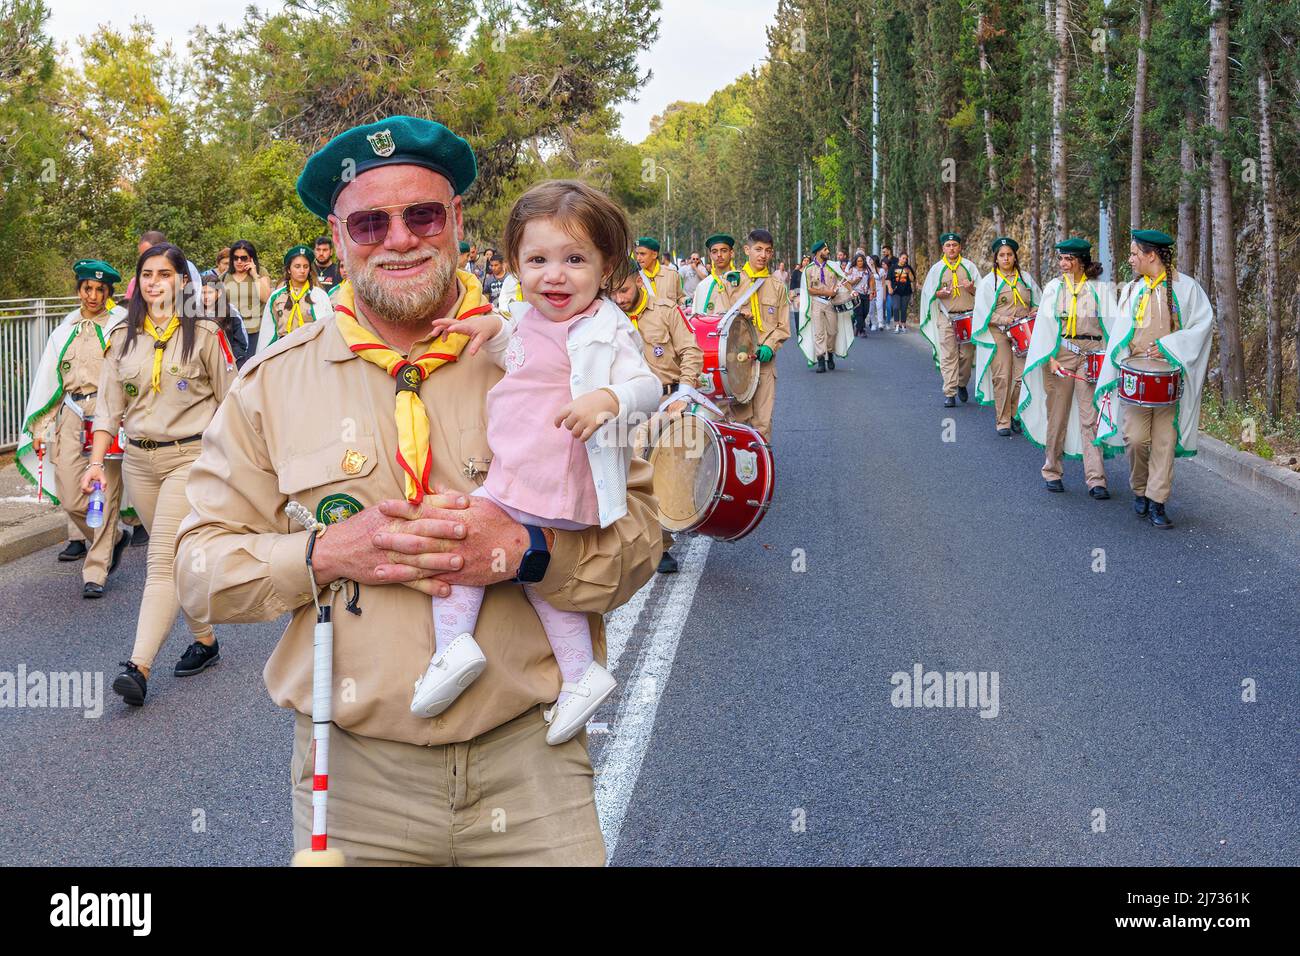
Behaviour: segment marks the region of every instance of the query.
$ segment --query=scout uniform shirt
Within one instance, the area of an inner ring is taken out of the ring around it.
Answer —
[[[108,342],[108,336],[104,334],[103,327],[114,316],[107,310],[92,319],[87,319],[78,308],[75,312],[78,329],[63,353],[59,368],[64,396],[74,401],[86,417],[93,417],[95,403],[93,397],[82,400],[72,399],[73,395],[94,395],[98,390],[105,359],[104,349]],[[39,436],[62,407],[60,403],[52,406],[41,420],[33,423],[32,433]],[[120,307],[113,312],[122,312]]]
[[[287,501],[298,501],[328,525],[382,501],[404,499],[407,478],[396,462],[395,379],[350,350],[334,320],[306,326],[248,363],[208,431],[187,485],[192,509],[178,535],[177,584],[183,608],[203,621],[266,621],[290,611],[293,616],[264,669],[265,684],[276,705],[311,714],[314,614],[305,557],[307,534],[284,515]],[[411,689],[435,652],[430,597],[400,584],[359,586],[360,616],[345,610],[346,596],[321,582],[320,602],[333,605],[335,688],[333,722],[350,733],[425,746],[469,740],[555,698],[562,676],[537,615],[519,585],[508,582],[488,586],[474,636],[491,664],[445,713],[429,720],[410,713]],[[554,608],[587,612],[597,661],[605,660],[603,614],[627,601],[653,574],[662,550],[648,462],[633,459],[628,480],[628,513],[608,527],[556,532],[548,570],[536,589]],[[439,366],[420,383],[419,396],[429,412],[430,483],[468,494],[482,483],[490,463],[485,395],[505,375],[488,354],[462,352],[456,361]]]
[[[1135,324],[1129,347],[1129,356],[1145,355],[1148,348],[1156,343],[1158,339],[1174,331],[1173,313],[1170,307],[1169,283],[1165,282],[1160,284],[1154,292],[1146,296],[1141,327]],[[1134,294],[1141,288],[1141,282],[1139,278]]]
[[[671,267],[660,264],[655,275],[649,279],[649,292],[651,299],[676,305],[680,305],[684,300],[684,295],[680,273]],[[648,272],[641,270],[643,284],[647,283]]]
[[[649,299],[643,311],[638,316],[629,316],[639,333],[644,344],[644,353],[646,361],[667,392],[672,390],[682,381],[693,387],[697,384],[703,367],[703,353],[693,333],[687,326],[677,306],[664,301]]]
[[[1062,342],[1076,336],[1096,336],[1099,340],[1095,346],[1089,346],[1088,350],[1103,348],[1105,335],[1098,313],[1099,296],[1092,280],[1084,279],[1077,288],[1077,303],[1068,286],[1070,280],[1063,275],[1058,283],[1055,309],[1059,323]],[[1074,313],[1074,328],[1070,329],[1070,315],[1073,307]],[[1057,354],[1070,351],[1062,345]]]
[[[738,312],[754,321],[757,338],[756,345],[766,345],[775,352],[791,335],[789,316],[790,306],[788,288],[774,276],[767,276],[757,293],[759,312],[757,316],[753,315],[752,297],[748,290],[757,281],[742,270],[740,284],[736,291],[729,296],[732,305],[738,300],[742,302]]]
[[[116,434],[121,421],[128,440],[174,441],[203,434],[237,374],[234,359],[215,319],[196,319],[194,346],[188,358],[183,356],[183,330],[178,328],[167,341],[162,351],[158,391],[153,386],[155,342],[146,332],[139,333],[131,350],[125,356],[121,354],[128,326],[124,323],[113,330],[99,383],[94,420],[95,431]]]
[[[287,284],[275,288],[264,310],[263,325],[270,325],[270,335],[263,335],[259,341],[259,351],[293,331],[286,326],[293,305],[292,294]],[[333,308],[328,294],[322,287],[310,286],[305,291],[301,288],[295,291],[302,296],[298,306],[301,325],[333,316]],[[294,327],[300,327],[296,318]]]
[[[969,281],[977,281],[977,277],[972,277],[960,263],[957,268],[958,291],[945,298],[936,298],[936,302],[941,304],[940,308],[946,310],[950,314],[956,314],[973,311],[974,305],[974,289],[968,292],[963,288],[963,284]],[[940,273],[939,289],[947,289],[951,294],[953,283],[953,271],[947,266],[945,258],[941,257],[939,262],[943,267]]]
[[[722,315],[729,309],[734,300],[732,297],[738,284],[739,272],[733,267],[720,276],[713,271],[697,285],[694,298],[694,312],[698,314]],[[738,279],[733,284],[732,279]]]

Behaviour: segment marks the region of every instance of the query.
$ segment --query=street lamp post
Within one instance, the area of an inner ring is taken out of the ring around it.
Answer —
[[[656,170],[662,170],[666,178],[666,190],[663,214],[663,230],[662,234],[663,240],[667,245],[671,257],[672,245],[668,238],[667,229],[668,207],[671,201],[671,175],[667,169],[660,165],[656,165]]]

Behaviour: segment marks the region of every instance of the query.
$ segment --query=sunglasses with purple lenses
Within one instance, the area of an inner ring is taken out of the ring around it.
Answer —
[[[394,213],[385,210],[400,209],[400,215],[407,230],[418,237],[429,237],[439,235],[447,224],[450,205],[437,201],[425,201],[402,206],[388,206],[358,211],[341,220],[349,236],[356,243],[362,245],[372,245],[380,243],[385,239]]]

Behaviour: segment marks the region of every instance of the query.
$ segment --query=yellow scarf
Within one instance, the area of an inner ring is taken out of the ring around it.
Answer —
[[[761,317],[761,311],[758,294],[754,293],[750,297],[751,315],[758,333],[763,334],[763,327]],[[770,277],[770,270],[766,268],[761,271],[754,271],[748,261],[743,268],[743,272],[751,279]]]
[[[657,295],[657,290],[653,282],[654,278],[660,274],[661,269],[661,265],[657,257],[653,265],[654,265],[653,271],[646,269],[642,269],[648,281],[650,281],[650,290]]]
[[[1135,317],[1135,327],[1140,328],[1144,327],[1144,315],[1151,297],[1155,291],[1162,283],[1167,284],[1167,273],[1163,271],[1153,282],[1148,276],[1143,276],[1144,288]]]
[[[642,286],[640,289],[640,294],[637,305],[633,309],[628,315],[634,327],[639,330],[638,320],[648,305],[649,297],[646,289]]]
[[[162,333],[160,334],[151,317],[146,315],[143,326],[144,331],[155,340],[155,346],[151,377],[151,385],[154,392],[161,392],[160,382],[164,348],[166,344],[180,326],[180,320],[178,316],[173,316]]]
[[[301,305],[311,289],[310,283],[304,283],[301,291],[296,297],[291,287],[286,285],[286,291],[289,297],[291,305],[285,316],[285,324],[284,335],[303,326],[306,322]]]
[[[353,310],[354,300],[352,288],[340,289],[335,307],[336,324],[349,348],[361,358],[382,368],[396,380],[395,413],[399,446],[395,459],[406,476],[406,497],[413,503],[420,504],[425,494],[433,494],[430,480],[432,465],[428,415],[419,393],[422,382],[440,366],[456,360],[469,338],[457,332],[416,346],[410,351],[416,358],[408,359],[360,325]],[[491,304],[483,301],[482,288],[477,278],[468,272],[457,270],[457,276],[464,292],[456,317],[462,319],[490,312]]]
[[[1005,275],[1000,269],[997,269],[997,275],[1005,282],[1009,284],[1013,294],[1013,302],[1021,307],[1030,305],[1024,300],[1019,291],[1018,287],[1021,276],[1017,271],[1014,277]]]
[[[946,255],[942,257],[945,265],[950,272],[952,284],[952,291],[953,295],[960,295],[958,279],[958,272],[961,261],[960,255],[955,263],[951,262]]]
[[[1064,337],[1071,338],[1077,336],[1077,306],[1079,293],[1083,290],[1088,280],[1085,274],[1076,287],[1068,274],[1062,274],[1062,283],[1072,296]]]

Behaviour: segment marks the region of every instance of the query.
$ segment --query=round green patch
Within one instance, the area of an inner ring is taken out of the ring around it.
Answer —
[[[72,362],[66,360],[61,363],[61,367],[62,371],[66,372],[71,370],[72,366]]]
[[[124,389],[127,395],[133,397],[138,394],[138,390],[135,384],[131,382],[126,382],[124,385]]]
[[[328,525],[342,521],[363,510],[361,503],[355,498],[347,494],[337,493],[326,496],[318,505],[315,513],[318,522]]]

